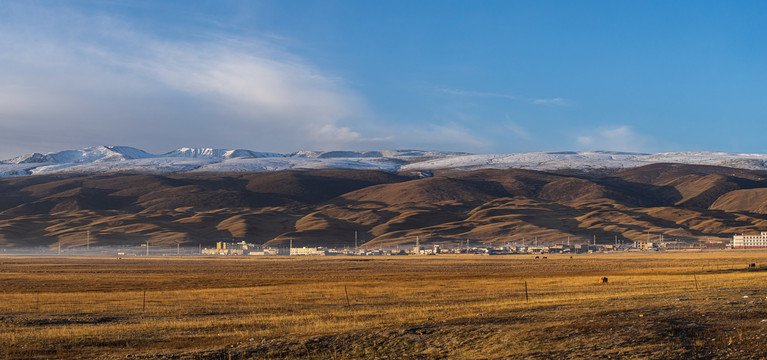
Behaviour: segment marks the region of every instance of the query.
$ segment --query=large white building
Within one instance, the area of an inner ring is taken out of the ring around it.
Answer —
[[[290,256],[322,256],[327,255],[327,251],[325,249],[315,248],[317,247],[311,248],[304,247],[300,248],[290,248]]]
[[[761,235],[745,235],[745,234],[733,236],[733,240],[732,245],[733,248],[767,248],[767,232],[761,232]]]

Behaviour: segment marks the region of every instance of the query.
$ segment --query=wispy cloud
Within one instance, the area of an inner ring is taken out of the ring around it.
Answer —
[[[604,150],[634,152],[647,152],[652,145],[652,139],[636,132],[630,126],[624,125],[600,128],[594,130],[587,134],[578,135],[575,139],[576,147],[583,150]]]
[[[430,123],[423,126],[417,125],[407,126],[401,127],[398,131],[396,138],[395,145],[399,147],[411,147],[421,149],[431,149],[476,152],[486,152],[490,150],[494,144],[491,140],[475,134],[471,130],[456,122],[449,121],[444,123]]]
[[[546,105],[563,106],[567,106],[572,104],[572,101],[562,98],[551,98],[549,99],[537,99],[533,100],[534,105],[535,104]]]
[[[367,137],[344,123],[366,116],[365,102],[338,77],[285,50],[272,35],[266,38],[240,38],[211,33],[192,42],[165,38],[137,30],[130,24],[102,15],[86,15],[73,11],[48,10],[41,6],[25,5],[23,9],[11,9],[11,19],[0,25],[0,66],[4,69],[0,74],[0,142],[22,144],[39,143],[38,151],[102,144],[127,144],[145,148],[150,151],[165,151],[181,145],[241,147],[279,151],[292,151],[299,147],[328,148],[376,146],[381,140]],[[18,155],[15,149],[4,148],[4,156]],[[33,17],[44,21],[31,21]]]
[[[440,88],[439,91],[446,94],[457,96],[487,98],[500,98],[540,105],[559,106],[567,106],[572,104],[572,101],[561,97],[551,98],[534,98],[530,97],[499,93],[488,92],[470,91],[448,88]]]
[[[514,134],[519,138],[527,140],[531,138],[529,131],[511,119],[511,118],[507,113],[506,118],[506,128]]]

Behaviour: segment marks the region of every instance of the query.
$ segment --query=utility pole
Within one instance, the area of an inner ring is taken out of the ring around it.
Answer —
[[[61,241],[62,240],[58,239],[58,255],[61,255]]]
[[[358,232],[356,231],[354,232],[355,246],[355,255],[358,251]]]
[[[90,230],[87,231],[86,249],[87,250],[89,250],[89,246],[90,234]]]
[[[180,255],[180,243],[177,243],[177,255]]]
[[[146,255],[148,258],[149,254],[149,243],[147,240],[146,247]]]

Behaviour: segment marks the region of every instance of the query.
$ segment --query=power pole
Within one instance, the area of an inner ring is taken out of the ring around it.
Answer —
[[[90,234],[90,230],[87,231],[86,249],[87,250],[89,250],[89,244]]]
[[[355,254],[357,253],[358,249],[358,235],[357,231],[354,232],[355,246]]]
[[[147,240],[146,247],[146,255],[148,258],[149,254],[149,243]]]
[[[61,241],[62,240],[58,239],[58,255],[61,255]]]
[[[180,243],[177,243],[177,255],[180,255]]]

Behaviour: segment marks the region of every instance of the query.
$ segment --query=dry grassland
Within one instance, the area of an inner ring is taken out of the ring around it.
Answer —
[[[480,257],[463,256],[352,258],[114,258],[0,257],[0,358],[198,358],[231,359],[292,358],[324,359],[379,358],[383,359],[590,358],[766,358],[767,350],[767,271],[746,271],[750,262],[767,267],[767,252],[730,251],[718,252],[551,255],[545,260],[527,256]],[[609,285],[597,284],[601,276],[609,277]]]

